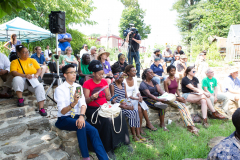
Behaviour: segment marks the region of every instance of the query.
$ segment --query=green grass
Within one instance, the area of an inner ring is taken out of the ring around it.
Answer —
[[[200,129],[199,137],[195,136],[188,132],[186,128],[175,124],[177,123],[173,123],[167,126],[170,132],[165,132],[158,128],[158,131],[154,132],[145,129],[144,131],[147,133],[145,136],[149,141],[145,143],[137,143],[132,141],[131,144],[134,150],[132,153],[128,152],[126,146],[119,147],[115,151],[116,156],[118,160],[160,160],[158,159],[165,160],[181,160],[187,158],[207,158],[208,152],[209,154],[210,149],[207,145],[211,138],[221,136],[227,137],[235,130],[231,120],[226,122],[218,120],[211,120],[208,122],[212,125],[206,130],[201,124],[196,124],[196,127]]]

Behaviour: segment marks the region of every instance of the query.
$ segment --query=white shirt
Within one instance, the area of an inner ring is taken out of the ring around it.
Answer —
[[[10,71],[10,62],[6,55],[2,53],[0,53],[0,69],[7,70],[9,73]]]
[[[47,50],[47,49],[44,51],[45,59],[47,58],[49,61],[49,54],[52,53],[51,50]]]
[[[68,112],[64,115],[61,113],[61,110],[69,105],[70,105],[70,91],[69,87],[72,86],[67,82],[65,81],[64,83],[57,87],[54,94],[54,98],[57,103],[58,111],[58,117],[64,116],[68,116],[72,114],[71,113],[70,111]],[[74,107],[75,113],[75,115],[80,115],[81,107],[81,106],[85,105],[87,107],[85,100],[85,96],[84,96],[82,87],[78,84],[77,83],[73,83],[73,93],[75,94],[76,87],[81,87],[81,95],[82,95],[78,102]]]
[[[130,97],[131,96],[136,97],[137,96],[137,92],[138,94],[139,92],[137,84],[137,78],[135,77],[133,77],[134,83],[135,84],[131,87],[128,86],[126,79],[124,79],[124,81],[122,82],[124,82],[126,86],[127,96]]]
[[[89,53],[89,51],[87,51],[84,49],[83,48],[80,52],[80,58],[82,58],[82,55],[85,53]]]

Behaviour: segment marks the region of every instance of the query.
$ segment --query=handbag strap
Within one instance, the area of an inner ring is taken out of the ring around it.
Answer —
[[[92,124],[96,124],[97,122],[98,116],[98,112],[97,114],[95,122],[93,122],[93,118],[95,114],[95,113],[99,111],[101,107],[100,107],[92,114],[91,121]]]
[[[18,57],[18,60],[24,74],[25,74],[24,70]]]
[[[117,134],[121,132],[122,126],[122,111],[120,111],[121,121],[120,130],[117,132],[115,129],[114,120],[113,113],[112,116],[112,120],[113,128],[114,130]]]

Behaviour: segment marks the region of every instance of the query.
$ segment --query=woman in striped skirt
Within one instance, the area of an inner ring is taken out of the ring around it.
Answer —
[[[171,65],[167,67],[167,73],[169,73],[169,77],[164,81],[164,87],[166,92],[174,94],[174,95],[177,94],[177,101],[171,103],[171,104],[169,105],[178,107],[180,114],[184,122],[187,127],[188,131],[189,131],[194,134],[198,136],[198,133],[199,131],[195,126],[193,122],[190,114],[188,110],[185,105],[185,99],[182,97],[181,96],[178,90],[178,86],[179,80],[176,76],[175,78],[176,68],[176,67]]]
[[[112,96],[118,94],[118,95],[114,100],[113,98],[112,103],[121,103],[120,107],[122,108],[122,112],[124,113],[126,117],[128,117],[130,127],[133,138],[136,142],[146,141],[146,139],[141,136],[140,131],[140,120],[138,112],[138,110],[135,110],[133,105],[132,105],[130,101],[128,102],[127,103],[127,98],[126,87],[124,83],[123,82],[124,77],[123,76],[123,72],[122,72],[120,67],[118,68],[113,65],[112,68],[112,70],[115,80],[110,86],[110,91]]]

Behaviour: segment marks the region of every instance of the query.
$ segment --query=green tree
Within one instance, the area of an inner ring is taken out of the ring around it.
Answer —
[[[176,25],[179,29],[182,36],[183,36],[183,40],[186,44],[190,44],[191,38],[191,31],[194,27],[196,23],[197,22],[198,22],[201,16],[200,14],[199,17],[195,16],[194,14],[190,14],[191,11],[196,8],[196,6],[199,2],[201,0],[177,0],[173,5],[172,10],[176,10],[178,14],[178,17]]]
[[[34,10],[36,10],[36,9],[32,2],[30,1],[32,0],[1,0],[0,3],[0,18],[4,17],[6,15],[11,15],[13,13],[17,13],[23,9],[28,7]]]
[[[74,23],[79,24],[95,24],[95,22],[90,20],[89,20],[91,13],[96,7],[92,6],[94,1],[90,0],[79,1],[73,0],[41,0],[35,1],[31,0],[36,8],[36,10],[35,10],[31,8],[25,8],[18,13],[12,13],[14,14],[4,16],[0,21],[1,23],[6,22],[18,16],[19,17],[24,19],[30,22],[43,28],[49,28],[49,19],[48,15],[53,11],[64,11],[66,15],[66,26],[67,26]]]
[[[135,28],[137,28],[140,35],[141,35],[141,39],[146,39],[151,32],[151,27],[150,25],[146,25],[144,22],[145,11],[139,7],[138,0],[130,1],[132,0],[121,0],[121,2],[125,5],[125,9],[122,11],[122,15],[120,21],[120,26],[119,24],[120,29],[119,31],[121,39],[122,38],[126,38],[123,36],[123,32],[125,29],[130,27],[129,24],[129,23],[133,23]]]

